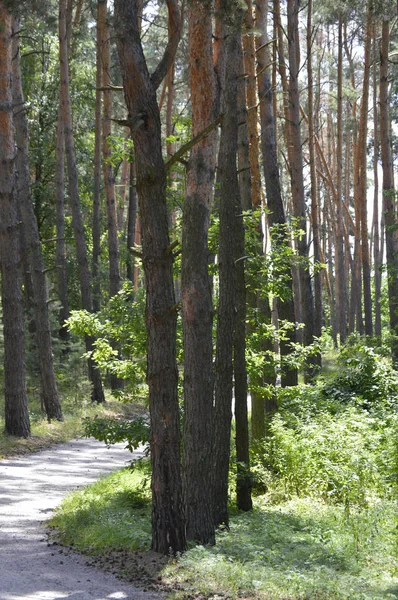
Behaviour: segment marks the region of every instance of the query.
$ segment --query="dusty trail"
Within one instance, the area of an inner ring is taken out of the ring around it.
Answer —
[[[57,553],[52,546],[48,546],[43,523],[68,492],[93,482],[100,476],[122,466],[131,459],[131,454],[120,446],[107,449],[104,444],[90,439],[73,441],[26,457],[0,461],[0,600],[56,600],[60,599],[83,600],[160,600],[160,595],[142,591],[127,583],[121,582],[111,575],[86,565],[84,557]]]

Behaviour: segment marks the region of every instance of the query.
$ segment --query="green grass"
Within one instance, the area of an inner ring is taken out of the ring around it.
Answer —
[[[232,514],[230,531],[218,533],[216,547],[193,547],[176,560],[170,560],[166,566],[162,566],[159,575],[163,584],[169,589],[169,599],[200,598],[253,598],[265,600],[358,600],[398,598],[398,555],[396,503],[387,501],[377,502],[367,508],[347,513],[342,506],[328,505],[313,499],[294,499],[279,505],[271,505],[264,497],[256,500],[253,512],[245,514]],[[150,545],[150,504],[147,472],[124,470],[101,480],[84,490],[70,495],[64,502],[51,522],[52,526],[57,527],[61,542],[91,555],[106,554],[116,550],[148,550]]]

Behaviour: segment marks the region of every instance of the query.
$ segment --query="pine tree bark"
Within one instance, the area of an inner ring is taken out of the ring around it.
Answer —
[[[267,18],[267,6],[265,0],[258,0],[256,4],[256,26],[260,33],[257,37],[257,65],[258,73],[257,78],[260,107],[261,137],[261,147],[266,189],[266,201],[269,212],[267,216],[269,226],[274,232],[271,241],[276,250],[283,252],[289,244],[285,213],[281,190],[275,134],[275,121],[273,109],[273,94],[269,71],[270,58],[268,53]],[[280,274],[286,281],[286,294],[283,298],[279,297],[277,301],[278,315],[279,320],[295,323],[295,313],[291,267],[288,263],[284,272]],[[296,342],[295,329],[287,332],[286,339],[280,339],[280,349],[281,359],[287,358],[292,351],[292,344]],[[282,370],[281,383],[283,387],[297,385],[298,381],[298,375],[297,370],[286,365]]]
[[[92,310],[91,280],[85,236],[80,204],[78,181],[73,134],[69,82],[68,37],[66,23],[66,0],[59,0],[59,41],[61,84],[61,102],[64,131],[68,173],[69,195],[75,241],[82,303],[82,307],[90,313]],[[93,360],[89,357],[88,362],[89,379],[92,385],[91,399],[95,402],[101,402],[105,401],[99,370],[95,366]],[[86,336],[86,350],[90,353],[93,349],[93,338]]]
[[[379,214],[379,176],[378,172],[379,164],[380,147],[379,134],[379,117],[378,94],[378,51],[377,28],[374,24],[373,37],[373,123],[374,131],[373,135],[374,145],[373,163],[374,187],[373,218],[374,241],[373,248],[374,270],[374,287],[375,335],[381,339],[382,332],[381,323],[381,276],[382,256],[380,252],[380,237]]]
[[[115,0],[115,23],[117,46],[123,81],[125,99],[132,126],[137,172],[137,188],[142,224],[142,258],[146,284],[146,323],[148,350],[147,371],[151,427],[152,501],[152,549],[163,554],[182,552],[186,547],[180,468],[180,446],[179,413],[177,385],[178,375],[176,361],[176,315],[172,267],[173,261],[168,232],[168,221],[166,197],[166,172],[162,158],[161,127],[156,91],[172,62],[180,35],[181,25],[176,2],[168,0],[169,18],[174,20],[174,32],[161,61],[153,74],[149,74],[141,43],[138,21],[139,4],[138,0]]]
[[[28,127],[23,95],[21,77],[19,38],[19,21],[13,20],[13,75],[12,86],[14,109],[15,139],[17,147],[16,166],[18,175],[17,186],[18,205],[22,219],[22,226],[28,252],[28,260],[30,268],[33,288],[33,297],[36,326],[36,335],[39,358],[41,389],[41,395],[49,423],[52,419],[63,420],[62,411],[57,387],[52,350],[52,341],[48,307],[47,285],[37,222],[33,208],[30,183],[28,135]]]
[[[15,145],[13,119],[12,80],[12,42],[11,17],[1,0],[0,5],[0,21],[2,25],[0,33],[0,139],[0,239],[1,285],[4,345],[4,387],[5,409],[5,433],[27,438],[30,434],[25,365],[25,348],[20,239],[20,229],[17,208],[15,162]]]
[[[299,0],[289,0],[287,6],[288,28],[289,70],[290,68],[289,89],[290,141],[292,147],[291,152],[291,187],[294,215],[302,232],[297,241],[297,247],[299,256],[303,262],[299,268],[300,303],[302,320],[304,324],[303,337],[303,346],[310,346],[313,342],[314,306],[310,272],[308,263],[309,255],[306,229],[307,228],[303,173],[303,163],[300,124],[300,105],[298,81],[299,66],[297,62],[298,47],[299,43],[298,34],[298,22]],[[309,362],[306,371],[306,377],[310,379],[313,373]]]
[[[215,525],[229,525],[228,506],[228,480],[231,430],[233,378],[233,351],[235,328],[236,294],[236,271],[234,254],[231,250],[236,244],[236,230],[237,210],[240,203],[238,178],[236,166],[238,139],[238,124],[236,118],[238,108],[237,97],[237,85],[240,37],[239,31],[228,28],[226,32],[226,62],[225,83],[223,87],[223,118],[218,159],[218,181],[220,185],[218,197],[220,225],[218,258],[219,272],[219,299],[217,325],[217,338],[215,368],[215,390],[213,450],[213,512]]]
[[[346,312],[346,289],[345,284],[344,261],[343,219],[342,214],[343,188],[342,184],[343,180],[343,91],[343,26],[341,14],[339,15],[338,30],[338,62],[337,85],[337,138],[336,159],[337,165],[336,188],[336,240],[335,244],[336,262],[336,310],[337,328],[340,338],[340,343],[344,343],[346,338],[347,331]]]
[[[382,21],[382,33],[380,51],[380,138],[383,178],[383,211],[385,222],[385,236],[387,267],[387,275],[390,330],[392,337],[392,359],[394,367],[398,369],[398,265],[397,220],[395,201],[395,192],[393,180],[393,169],[391,145],[389,107],[388,76],[388,57],[390,38],[388,19]]]
[[[245,230],[242,210],[252,210],[250,167],[248,145],[247,115],[244,73],[244,66],[241,41],[239,39],[238,50],[238,60],[239,70],[237,92],[238,138],[239,206],[238,204],[235,231],[236,305],[234,345],[235,416],[236,435],[235,442],[237,471],[236,488],[236,498],[238,510],[248,511],[252,509],[252,500],[251,496],[252,484],[250,470],[248,411],[248,386],[246,364],[246,307],[247,301],[245,267]]]
[[[114,170],[111,162],[112,154],[108,139],[112,132],[111,128],[112,108],[112,92],[109,88],[111,81],[110,72],[111,68],[110,59],[110,40],[108,24],[108,19],[107,0],[98,0],[98,20],[100,51],[100,58],[102,74],[103,98],[102,133],[103,168],[107,215],[107,229],[109,264],[109,293],[111,297],[117,294],[120,288],[119,253],[117,219]]]
[[[213,312],[211,289],[208,273],[208,233],[210,206],[212,198],[216,155],[216,131],[193,147],[189,161],[187,176],[187,191],[184,205],[182,239],[182,268],[181,281],[184,354],[184,422],[183,481],[188,538],[203,543],[214,543],[214,531],[211,488],[212,476],[211,470],[212,460],[211,452],[213,397],[212,332]],[[214,120],[216,111],[216,84],[212,48],[212,17],[210,11],[198,0],[193,0],[188,11],[189,32],[190,82],[192,110],[192,132],[193,138]]]

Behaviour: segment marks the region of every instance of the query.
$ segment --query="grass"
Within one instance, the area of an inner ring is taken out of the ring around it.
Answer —
[[[216,547],[192,547],[178,559],[158,564],[155,579],[161,582],[170,599],[179,600],[191,598],[247,598],[266,600],[369,600],[398,598],[397,520],[395,503],[389,501],[377,502],[367,508],[347,513],[342,506],[330,505],[311,499],[293,499],[278,505],[271,505],[264,496],[256,500],[253,513],[232,513],[230,532],[219,532]],[[150,546],[150,500],[148,488],[148,472],[142,468],[132,471],[124,470],[101,480],[86,489],[68,496],[51,522],[51,526],[56,527],[61,543],[74,546],[79,551],[93,555],[112,556],[112,565],[126,577],[130,577],[126,559],[129,553],[139,550],[143,561]],[[118,552],[124,552],[122,561],[115,561]]]

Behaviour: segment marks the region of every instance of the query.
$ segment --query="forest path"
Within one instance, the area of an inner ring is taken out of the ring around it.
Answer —
[[[133,457],[121,444],[107,449],[104,443],[89,438],[72,441],[35,454],[0,461],[0,600],[160,600],[160,595],[142,591],[130,584],[118,580],[114,576],[87,565],[84,557],[74,553],[62,554],[48,543],[45,528],[45,521],[68,492],[93,482],[100,476],[122,467]]]

